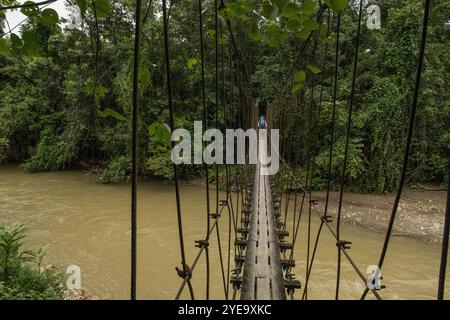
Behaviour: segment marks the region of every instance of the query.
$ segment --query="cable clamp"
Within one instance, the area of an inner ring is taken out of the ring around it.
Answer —
[[[220,206],[224,206],[228,205],[228,199],[224,199],[226,200],[220,200],[219,202]]]
[[[327,215],[322,217],[321,218],[322,222],[325,223],[331,223],[333,220],[331,216]]]
[[[195,243],[195,247],[200,248],[208,248],[209,246],[209,242],[206,240],[196,240]]]
[[[220,218],[220,214],[218,213],[211,213],[209,214],[210,218],[216,219]]]
[[[318,200],[316,199],[310,199],[309,202],[313,205],[318,205]]]
[[[295,279],[295,274],[289,273],[288,273],[284,281],[286,290],[288,294],[294,294],[295,290],[297,289],[301,289],[301,283],[300,281]]]
[[[336,246],[342,249],[351,249],[350,245],[353,243],[348,241],[343,240],[339,240],[338,242],[337,240]]]
[[[183,268],[181,269],[177,267],[175,267],[176,273],[177,271],[177,275],[183,279],[189,278],[189,280],[192,276],[192,273],[188,265],[185,264]]]

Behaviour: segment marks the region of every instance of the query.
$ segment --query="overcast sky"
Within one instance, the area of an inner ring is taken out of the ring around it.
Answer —
[[[12,29],[13,28],[26,18],[26,16],[21,13],[19,8],[17,10],[10,12],[9,10],[6,14],[6,17],[8,21],[11,28]],[[45,7],[46,8],[52,8],[57,11],[58,15],[61,17],[68,18],[68,13],[65,7],[66,0],[57,0],[57,1]],[[19,0],[18,3],[23,3],[27,1],[28,0]],[[19,28],[15,30],[13,31],[19,33]],[[39,2],[41,0],[34,0],[35,2]],[[7,27],[5,25],[6,29],[7,31]]]

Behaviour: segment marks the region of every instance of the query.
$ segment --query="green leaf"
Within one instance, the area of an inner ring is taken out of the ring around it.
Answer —
[[[325,2],[333,11],[338,12],[342,10],[348,6],[348,4],[349,0],[325,0]]]
[[[97,16],[97,18],[101,19],[106,18],[111,15],[112,11],[112,8],[108,0],[94,0],[95,7],[95,11]],[[93,5],[92,8],[94,7]]]
[[[297,36],[302,39],[307,39],[309,36],[311,32],[311,31],[305,28],[297,32]]]
[[[57,12],[53,9],[48,8],[43,10],[40,16],[40,20],[44,25],[51,26],[58,23],[59,21],[59,17]]]
[[[114,110],[110,108],[106,108],[103,110],[98,110],[99,115],[104,118],[108,117],[112,117],[120,121],[126,120],[125,119],[125,117],[121,114]]]
[[[29,6],[27,7],[22,7],[21,9],[21,13],[28,17],[31,17],[37,15],[39,11],[37,6]],[[24,5],[29,4],[31,5],[35,3],[36,2],[31,1],[28,1],[24,2]]]
[[[148,128],[148,132],[150,137],[154,139],[156,141],[164,143],[169,143],[171,140],[171,131],[169,127],[165,124],[158,121],[154,121]]]
[[[294,85],[292,89],[292,93],[296,93],[297,92],[303,87],[303,83],[298,83]]]
[[[294,79],[296,83],[301,83],[305,81],[306,79],[306,73],[302,70],[297,72],[296,72],[294,76]]]
[[[274,9],[270,1],[268,0],[264,0],[262,6],[263,16],[267,18],[268,19],[270,19],[273,11]]]
[[[147,68],[142,68],[142,66],[139,70],[139,79],[141,83],[142,88],[145,88],[149,86],[151,78],[151,74],[149,69]]]
[[[282,16],[288,18],[290,18],[296,15],[300,12],[300,8],[296,3],[290,2],[284,6],[284,7],[282,11]]]
[[[76,4],[77,4],[80,10],[80,12],[83,16],[86,12],[87,8],[87,4],[86,0],[76,0]]]
[[[317,74],[321,72],[321,70],[317,67],[313,65],[309,65],[307,66],[310,71],[314,74]]]
[[[275,23],[270,23],[266,28],[266,33],[271,36],[274,37],[279,36],[282,32],[281,28]]]
[[[261,40],[261,35],[260,31],[256,22],[253,22],[250,27],[249,32],[249,36],[252,40],[257,41]]]
[[[198,59],[194,57],[189,59],[188,58],[187,65],[186,63],[188,69],[192,69],[193,67],[199,63],[199,59]]]
[[[13,49],[17,49],[21,47],[23,43],[21,38],[14,33],[12,33],[10,37],[11,41],[11,46]]]
[[[272,0],[272,4],[273,2],[281,11],[284,7],[288,2],[288,0]]]
[[[308,30],[313,31],[317,30],[319,26],[316,20],[310,19],[304,22],[304,28]]]
[[[316,5],[313,0],[305,0],[305,1],[302,6],[301,9],[304,14],[309,15],[313,14],[316,8]]]
[[[95,89],[95,96],[100,97],[104,97],[108,91],[109,90],[101,85],[97,85],[97,86]],[[94,81],[90,80],[88,80],[86,84],[86,92],[91,95],[94,95]]]

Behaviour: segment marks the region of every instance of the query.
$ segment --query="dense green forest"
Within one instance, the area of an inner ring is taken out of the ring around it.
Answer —
[[[130,120],[133,67],[134,15],[135,2],[130,0],[76,1],[68,0],[72,16],[68,19],[53,19],[51,14],[27,13],[29,17],[18,29],[10,31],[2,14],[0,55],[0,163],[17,162],[28,172],[85,168],[98,173],[98,180],[105,183],[126,180],[131,169],[130,150]],[[330,119],[334,79],[334,63],[337,13],[318,1],[251,0],[225,1],[226,7],[221,6],[219,21],[219,71],[220,93],[216,102],[216,62],[213,0],[203,2],[205,38],[206,100],[212,120],[216,103],[220,105],[219,126],[225,128],[236,122],[236,109],[257,102],[272,113],[278,124],[283,126],[284,149],[290,148],[296,163],[306,163],[310,154],[314,154],[316,170],[315,188],[325,187],[330,135]],[[363,21],[347,184],[356,192],[381,192],[396,189],[400,169],[414,81],[423,11],[423,0],[380,0],[371,2],[381,7],[381,29],[371,30],[366,27],[366,14]],[[447,179],[447,166],[450,144],[450,92],[449,88],[450,60],[450,0],[433,1],[423,77],[407,183],[423,182],[442,183]],[[168,122],[161,7],[160,1],[143,0],[139,103],[140,107],[139,140],[140,175],[171,178],[170,145],[165,139],[159,139],[158,127]],[[198,1],[172,1],[170,8],[170,44],[176,126],[193,130],[193,121],[202,119],[201,73],[198,12]],[[351,2],[342,12],[339,57],[339,71],[335,152],[332,174],[335,182],[339,181],[342,165],[347,111],[356,38],[357,16],[356,2]],[[321,107],[316,129],[321,142],[311,151],[308,141],[308,120]],[[189,179],[202,174],[198,166],[182,166],[182,178]],[[229,55],[232,41],[240,52]],[[343,1],[323,1],[331,7]],[[228,26],[233,28],[233,40],[229,35]],[[298,70],[291,70],[299,58]],[[236,59],[245,60],[245,69]],[[319,106],[321,87],[323,103]]]

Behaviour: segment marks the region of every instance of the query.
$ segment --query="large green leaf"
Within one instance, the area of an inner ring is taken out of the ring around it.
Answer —
[[[306,79],[306,73],[302,70],[296,73],[295,72],[294,79],[296,83],[301,83],[305,81]]]
[[[252,23],[249,30],[249,36],[252,40],[257,41],[261,40],[261,34],[257,24],[256,21]]]
[[[86,12],[87,8],[87,1],[85,0],[76,0],[76,4],[77,4],[80,10],[80,12],[83,16]]]
[[[316,5],[314,1],[312,0],[305,0],[301,8],[302,12],[307,15],[311,15],[315,11],[316,7]]]
[[[48,8],[42,11],[40,16],[40,20],[44,25],[51,26],[58,23],[59,22],[59,18],[58,14],[54,9]]]
[[[162,123],[158,121],[154,121],[148,128],[148,132],[150,137],[156,141],[164,143],[170,143],[171,139],[171,131],[167,124]]]
[[[112,11],[112,8],[108,0],[94,0],[96,14],[97,16],[97,18],[101,19],[106,18],[111,15]]]
[[[282,32],[281,28],[275,23],[270,23],[266,28],[266,33],[271,36],[274,37],[279,36]]]
[[[305,28],[301,29],[301,30],[297,32],[297,36],[302,39],[307,39],[311,33],[311,31]]]
[[[287,17],[285,18],[290,18],[300,13],[300,8],[296,3],[290,2],[284,6],[284,7],[282,11],[282,16]]]
[[[151,74],[149,69],[147,68],[142,68],[142,66],[139,70],[139,79],[143,88],[147,88],[149,86],[151,78]]]
[[[288,0],[272,0],[272,4],[273,2],[281,11],[284,7],[288,2]]]
[[[310,31],[314,31],[318,29],[319,26],[316,20],[310,19],[306,21],[305,21],[303,25],[304,25],[304,28]]]
[[[264,0],[262,5],[263,15],[265,17],[269,19],[271,16],[274,9],[270,1],[268,0]]]
[[[31,17],[36,15],[40,12],[39,11],[37,6],[27,6],[21,8],[21,13],[28,17]],[[24,5],[28,5],[29,4],[31,5],[35,3],[34,1],[28,1],[24,2]]]

